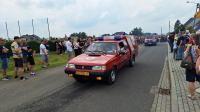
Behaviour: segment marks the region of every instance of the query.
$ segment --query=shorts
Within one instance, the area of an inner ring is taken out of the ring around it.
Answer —
[[[4,70],[8,69],[8,58],[1,58],[2,64],[2,69]]]
[[[67,51],[67,55],[69,59],[70,57],[70,60],[73,56],[73,52],[71,51]]]
[[[15,67],[19,68],[23,68],[23,59],[21,58],[14,58],[15,66]]]
[[[33,57],[28,57],[27,60],[30,65],[35,65],[35,62]]]
[[[41,55],[42,61],[46,62],[47,64],[48,62],[48,55]]]
[[[28,63],[27,58],[26,56],[23,56],[23,62],[24,64]]]
[[[200,82],[200,75],[198,75],[196,74],[196,70],[194,69],[190,70],[186,69],[186,81],[191,82],[195,82],[196,81]]]

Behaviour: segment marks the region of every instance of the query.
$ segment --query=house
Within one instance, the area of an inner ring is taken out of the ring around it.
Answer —
[[[193,28],[197,31],[198,30],[200,30],[200,19],[198,18],[193,19],[195,18],[193,17],[189,19],[184,25],[186,28],[193,27],[194,25],[194,19],[195,21],[195,27]]]
[[[189,19],[184,25],[185,26],[188,28],[188,27],[192,27],[194,23],[194,18],[193,17]]]

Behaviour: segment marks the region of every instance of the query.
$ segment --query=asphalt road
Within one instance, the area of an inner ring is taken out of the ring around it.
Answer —
[[[30,79],[26,81],[12,80],[7,82],[3,81],[0,81],[0,98],[1,102],[0,107],[0,112],[149,112],[153,103],[154,95],[149,93],[152,87],[158,85],[160,77],[164,63],[165,58],[167,54],[167,44],[162,43],[157,46],[148,47],[144,47],[140,53],[139,57],[135,60],[137,61],[133,68],[126,67],[119,72],[119,75],[116,83],[110,86],[107,85],[101,82],[89,82],[84,84],[80,84],[74,81],[73,79],[67,78],[63,71],[63,67],[58,67],[47,71],[43,71],[39,73],[38,77]]]

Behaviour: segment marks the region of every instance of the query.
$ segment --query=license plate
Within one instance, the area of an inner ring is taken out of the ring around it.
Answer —
[[[77,75],[89,76],[89,72],[85,72],[77,71],[76,74]]]

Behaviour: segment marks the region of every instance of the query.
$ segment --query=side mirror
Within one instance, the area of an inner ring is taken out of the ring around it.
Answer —
[[[126,51],[124,50],[120,50],[119,53],[121,55],[125,55],[126,53]]]

